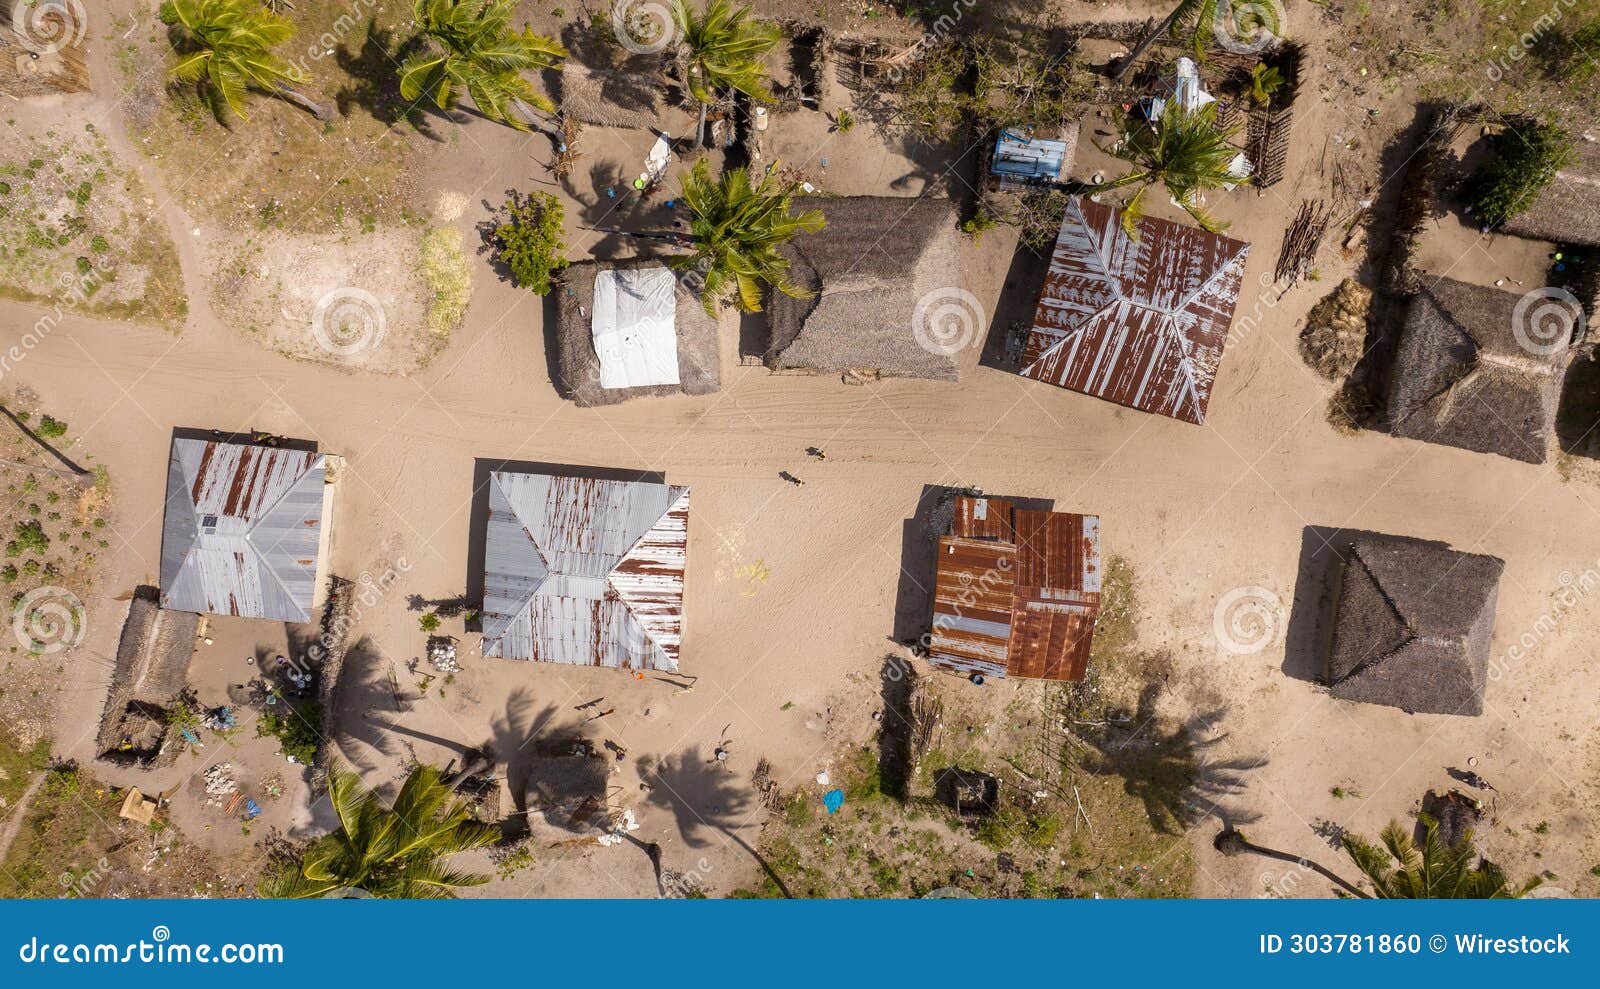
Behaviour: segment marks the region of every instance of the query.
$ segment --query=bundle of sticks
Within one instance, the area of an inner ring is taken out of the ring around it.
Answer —
[[[1286,289],[1293,286],[1310,271],[1313,266],[1322,241],[1332,217],[1332,210],[1326,207],[1322,200],[1303,200],[1294,220],[1286,231],[1275,270],[1275,278]]]

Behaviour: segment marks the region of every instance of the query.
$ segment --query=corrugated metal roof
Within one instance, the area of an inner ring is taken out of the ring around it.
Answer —
[[[325,456],[306,451],[179,438],[172,442],[161,555],[161,603],[166,609],[294,622],[309,622],[316,589],[317,560],[324,500]]]
[[[1135,408],[1201,424],[1235,310],[1249,244],[1165,220],[1143,218],[1136,221],[1139,239],[1130,239],[1122,228],[1120,211],[1088,200],[1073,199],[1068,206],[1024,353],[1021,374]]]
[[[991,164],[991,171],[1002,178],[1025,183],[1051,183],[1061,181],[1066,169],[1070,164],[1070,147],[1068,141],[1043,139],[1004,129],[997,140]]]
[[[497,471],[491,475],[486,542],[483,628],[485,656],[631,669],[676,670],[681,639],[689,498],[688,487]]]
[[[929,661],[963,675],[1016,676],[1056,680],[1084,679],[1101,597],[1098,517],[1015,508],[1010,501],[964,497],[957,500],[952,535],[941,537],[936,567],[933,628],[929,646]]]

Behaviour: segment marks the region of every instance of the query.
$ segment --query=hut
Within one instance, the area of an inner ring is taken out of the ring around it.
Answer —
[[[929,197],[842,197],[805,203],[820,209],[828,224],[818,233],[801,235],[783,248],[791,280],[810,295],[799,299],[773,291],[768,303],[770,333],[765,362],[773,370],[805,369],[828,373],[867,372],[883,376],[957,380],[959,352],[976,341],[981,312],[947,311],[951,299],[960,311],[969,295],[961,290],[956,207],[948,199]],[[932,322],[953,319],[954,326],[932,326]]]
[[[1085,675],[1102,593],[1098,517],[1022,508],[1009,499],[962,496],[956,499],[950,533],[938,539],[932,628],[926,656],[933,665],[968,677],[1011,676],[1062,681],[1082,681]]]
[[[1578,329],[1577,307],[1520,295],[1445,278],[1427,279],[1409,304],[1393,368],[1387,414],[1392,434],[1538,464],[1546,462],[1574,334]]]
[[[645,481],[627,481],[498,470],[490,475],[484,552],[483,656],[637,670],[676,671],[682,628],[690,489]]]
[[[596,126],[646,130],[658,128],[669,108],[661,67],[661,56],[630,51],[610,39],[610,24],[605,27],[606,41],[586,21],[568,25],[562,33],[562,42],[571,54],[563,60],[558,73],[554,95],[560,111],[565,117]]]
[[[570,266],[561,275],[554,329],[560,385],[580,407],[613,404],[637,397],[677,394],[708,395],[720,387],[718,323],[664,262],[651,260],[581,262]]]
[[[536,740],[525,758],[527,775],[525,786],[526,820],[529,833],[535,839],[560,842],[595,839],[611,831],[614,823],[610,795],[610,774],[613,764],[586,739],[579,737],[557,737]]]
[[[199,615],[189,612],[161,610],[153,588],[142,588],[130,602],[117,651],[110,687],[98,734],[97,749],[101,757],[118,764],[150,767],[170,761],[175,753],[164,751],[168,726],[165,711],[183,694],[199,633]]]
[[[1203,422],[1237,302],[1249,244],[1171,221],[1145,217],[1135,221],[1136,239],[1124,230],[1119,209],[1076,197],[1068,203],[1033,322],[1024,345],[1021,375],[1141,410],[1199,424]]]
[[[1498,586],[1504,563],[1496,557],[1454,551],[1444,544],[1400,536],[1364,534],[1351,539],[1335,586],[1332,634],[1324,665],[1324,679],[1335,698],[1393,706],[1414,713],[1477,715],[1482,713]]]
[[[331,495],[329,457],[311,450],[280,445],[274,438],[260,443],[178,436],[172,443],[162,537],[160,603],[166,609],[298,623],[309,622],[324,586],[322,569],[328,537],[325,514]]]
[[[1456,848],[1464,841],[1470,840],[1481,824],[1485,810],[1482,802],[1456,789],[1452,789],[1442,794],[1430,789],[1422,799],[1421,810],[1415,830],[1415,839],[1420,844],[1426,839],[1427,821],[1431,820],[1436,824],[1438,837],[1447,847]]]
[[[1600,246],[1600,143],[1579,141],[1568,165],[1557,172],[1527,210],[1506,220],[1502,228],[1504,232],[1517,236],[1569,245]]]
[[[1074,159],[1079,133],[1079,122],[1073,120],[1062,127],[1060,139],[1045,138],[1034,133],[1032,128],[1004,128],[997,137],[990,164],[991,181],[1001,190],[1024,190],[1041,186],[1052,186],[1066,181]]]

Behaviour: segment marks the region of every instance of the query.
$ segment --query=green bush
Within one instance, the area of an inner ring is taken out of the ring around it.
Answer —
[[[293,705],[279,694],[278,703],[264,709],[257,724],[257,737],[275,737],[279,740],[281,751],[303,765],[311,765],[315,760],[321,741],[322,706],[314,701],[304,701]]]
[[[14,543],[19,549],[42,553],[48,549],[50,542],[49,537],[44,533],[41,523],[36,519],[31,519],[15,523],[15,539]]]
[[[440,627],[441,621],[436,612],[428,612],[420,617],[419,624],[422,631],[426,633],[431,633],[435,631]]]
[[[42,437],[48,439],[55,439],[64,436],[68,430],[68,426],[66,422],[58,420],[49,415],[44,415],[37,429],[37,433]]]
[[[1557,124],[1522,120],[1515,122],[1490,139],[1492,156],[1468,180],[1463,189],[1463,199],[1481,225],[1492,228],[1529,209],[1543,190],[1572,156],[1574,144],[1571,134]]]
[[[555,196],[545,193],[524,195],[513,192],[503,207],[504,219],[495,229],[494,236],[498,260],[510,270],[514,284],[543,296],[551,292],[553,275],[569,265],[563,254],[565,247],[563,236],[564,207]]]

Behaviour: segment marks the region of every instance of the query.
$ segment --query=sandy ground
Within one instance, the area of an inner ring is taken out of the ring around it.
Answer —
[[[228,300],[210,296],[189,218],[167,200],[164,215],[184,262],[192,313],[184,334],[69,317],[13,371],[76,425],[113,473],[119,494],[117,536],[59,723],[59,750],[83,758],[91,740],[122,610],[112,599],[159,570],[161,491],[174,426],[264,430],[310,440],[348,459],[331,569],[348,578],[406,562],[402,581],[361,613],[365,660],[352,662],[340,752],[375,783],[396,779],[407,756],[441,763],[490,734],[515,742],[550,724],[577,723],[593,698],[616,711],[586,728],[628,750],[615,785],[673,869],[699,871],[713,893],[747,884],[755,868],[739,841],[753,841],[761,817],[746,783],[758,756],[771,758],[780,783],[809,777],[827,765],[841,735],[867,736],[876,698],[870,686],[892,628],[904,522],[925,484],[970,485],[1055,499],[1058,509],[1100,514],[1105,551],[1128,558],[1140,578],[1148,644],[1175,655],[1174,697],[1194,710],[1221,709],[1213,758],[1264,758],[1239,799],[1253,841],[1330,860],[1325,823],[1371,834],[1471,758],[1498,789],[1498,826],[1482,836],[1487,849],[1518,875],[1546,868],[1579,890],[1599,853],[1591,813],[1600,766],[1591,699],[1600,668],[1593,596],[1562,608],[1554,595],[1600,567],[1600,491],[1564,481],[1555,470],[1369,433],[1341,437],[1323,419],[1330,388],[1296,356],[1297,319],[1345,273],[1325,262],[1323,278],[1287,293],[1264,292],[1284,221],[1302,195],[1321,194],[1314,153],[1299,149],[1284,185],[1215,201],[1235,235],[1254,242],[1236,325],[1203,428],[1145,415],[979,366],[973,349],[960,385],[896,381],[865,387],[735,365],[730,327],[722,392],[581,410],[559,400],[547,377],[537,298],[506,285],[479,259],[467,323],[426,370],[404,377],[360,376],[282,358],[224,324]],[[466,653],[456,682],[420,694],[404,670],[425,644],[406,595],[445,599],[463,591],[475,465],[505,459],[659,470],[694,489],[683,671],[699,678],[691,691],[605,672],[511,664]],[[1494,645],[1498,668],[1482,718],[1421,716],[1332,700],[1303,677],[1311,659],[1288,613],[1316,595],[1300,578],[1311,526],[1351,527],[1432,538],[1506,559]],[[548,181],[534,156],[538,140],[472,120],[465,139],[424,162],[430,188],[497,202],[503,189]],[[654,895],[644,855],[625,847],[539,854],[543,864],[481,889],[483,895]],[[1222,859],[1210,849],[1214,818],[1194,829],[1202,895],[1326,895],[1326,887],[1282,864]],[[1264,589],[1272,622],[1258,652],[1224,649],[1214,629],[1218,605],[1235,588]],[[967,275],[991,315],[1006,290],[1011,238],[989,235]],[[880,176],[898,174],[904,159],[823,134],[816,150]],[[671,793],[639,790],[634,759],[647,754],[673,768]],[[0,302],[0,337],[15,337],[37,319],[37,308]],[[1347,111],[1329,102],[1298,121],[1313,134]],[[732,739],[731,774],[707,763],[720,739]],[[637,146],[593,144],[591,154],[639,157],[649,140]],[[406,697],[397,705],[382,677],[396,664]],[[1500,659],[1526,633],[1534,641],[1521,660]],[[788,468],[807,479],[802,490],[777,479]],[[80,99],[51,112],[99,113]],[[827,463],[807,463],[803,449],[825,447]]]

